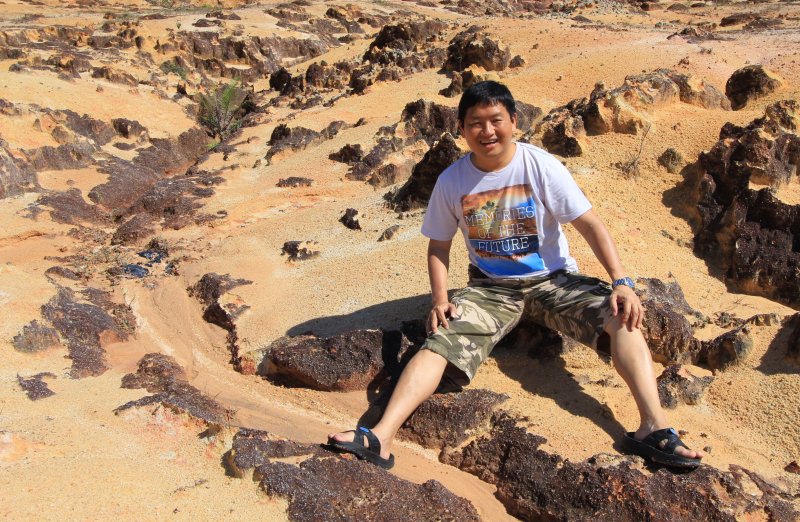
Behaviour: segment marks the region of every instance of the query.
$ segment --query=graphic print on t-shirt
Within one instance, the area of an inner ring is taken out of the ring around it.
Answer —
[[[495,275],[520,275],[544,269],[544,264],[539,254],[539,245],[536,218],[536,209],[531,187],[525,183],[494,190],[465,195],[461,201],[465,221],[468,227],[468,240],[476,253],[478,266],[488,273]]]

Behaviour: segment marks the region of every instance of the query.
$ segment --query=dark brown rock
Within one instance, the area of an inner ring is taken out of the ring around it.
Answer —
[[[760,16],[755,13],[751,12],[743,12],[739,13],[736,13],[722,18],[720,22],[720,26],[723,27],[742,24],[749,22],[758,18]]]
[[[670,147],[664,151],[658,159],[659,164],[665,167],[669,173],[677,173],[683,163],[683,156],[675,149]]]
[[[130,74],[113,68],[108,66],[94,68],[92,71],[92,77],[105,79],[113,83],[118,83],[131,86],[135,86],[138,85],[138,80]]]
[[[377,466],[367,463],[335,458],[311,458],[296,466],[281,462],[270,462],[257,468],[256,472],[261,478],[261,486],[269,495],[279,495],[289,499],[288,519],[300,522],[326,520],[373,520],[405,522],[409,520],[430,520],[460,522],[479,521],[480,517],[470,502],[454,495],[436,481],[430,480],[420,485],[398,478]]]
[[[442,67],[442,71],[463,71],[472,65],[477,65],[488,71],[501,71],[508,67],[511,57],[509,48],[499,40],[495,40],[480,27],[472,26],[466,30],[459,33],[452,39],[447,48],[447,59]]]
[[[356,217],[358,214],[358,210],[352,208],[348,208],[342,216],[339,221],[345,225],[348,228],[352,230],[361,230],[361,226]]]
[[[435,394],[421,404],[404,424],[400,432],[402,438],[415,442],[425,447],[442,450],[447,447],[456,447],[466,440],[475,430],[488,422],[494,410],[510,397],[483,389],[470,389],[454,393],[443,393]]]
[[[329,159],[335,161],[352,165],[362,160],[364,154],[360,144],[353,145],[349,144],[345,144],[340,150],[329,155]]]
[[[147,134],[147,129],[137,121],[123,118],[112,119],[112,125],[117,134],[127,139],[135,139]]]
[[[462,450],[443,455],[442,461],[473,474],[497,487],[496,497],[507,507],[508,513],[524,520],[612,520],[619,521],[660,520],[688,521],[703,520],[735,520],[768,515],[774,520],[789,521],[800,515],[792,505],[790,495],[769,484],[754,473],[737,466],[730,472],[723,472],[709,466],[703,466],[689,474],[675,474],[663,469],[648,475],[636,468],[640,458],[597,455],[583,462],[573,462],[539,449],[547,440],[517,426],[517,420],[508,416],[496,415],[492,432],[470,443]],[[749,492],[749,484],[756,484],[760,494],[754,495]]]
[[[64,192],[52,192],[44,194],[37,200],[37,204],[50,207],[50,215],[53,220],[60,223],[75,224],[85,223],[100,224],[104,224],[109,222],[109,215],[101,209],[93,205],[88,204],[84,199],[79,189],[75,188],[71,188]]]
[[[297,127],[291,128],[285,124],[280,124],[274,129],[268,142],[271,147],[265,156],[268,165],[270,164],[273,157],[278,154],[287,150],[297,151],[333,138],[341,129],[350,127],[342,121],[333,121],[321,131],[316,131],[302,127]]]
[[[667,408],[674,408],[681,404],[695,405],[700,403],[701,399],[707,388],[713,381],[714,377],[699,377],[691,374],[686,368],[679,365],[673,365],[666,368],[657,379],[658,392],[661,404]]]
[[[305,260],[319,255],[319,251],[315,249],[316,242],[312,241],[286,241],[282,247],[281,255],[287,255],[290,261],[296,261]]]
[[[454,138],[449,133],[445,133],[428,151],[420,162],[414,167],[410,179],[395,193],[387,193],[387,199],[395,211],[406,211],[416,208],[424,207],[428,203],[436,181],[443,170],[461,157],[462,152],[455,142]]]
[[[36,184],[36,175],[34,169],[30,167],[27,163],[21,161],[13,155],[8,148],[8,143],[0,138],[0,199],[19,194],[25,191],[34,189]]]
[[[765,68],[761,65],[749,65],[735,71],[731,76],[726,83],[726,96],[730,99],[732,110],[738,110],[744,108],[749,101],[773,92],[784,83],[780,80],[774,72]]]
[[[698,357],[698,361],[705,364],[710,368],[716,370],[718,369],[723,370],[732,365],[739,364],[744,361],[752,350],[753,342],[747,326],[742,326],[721,335],[709,341],[702,342],[702,347]]]
[[[57,170],[76,169],[85,167],[94,164],[93,154],[98,150],[93,144],[87,141],[77,141],[72,143],[66,143],[57,147],[46,146],[31,150],[24,151],[29,167],[37,171],[48,170]]]
[[[792,358],[797,362],[800,363],[800,313],[796,313],[789,318],[784,322],[784,328],[788,330],[788,342],[787,355]]]
[[[783,21],[779,18],[766,18],[760,17],[753,20],[744,25],[743,30],[754,31],[758,31],[762,30],[775,28],[783,26]]]
[[[442,134],[446,132],[455,135],[458,131],[456,109],[421,99],[407,104],[402,112],[399,126],[402,126],[403,133],[406,145],[423,140],[430,146],[441,138]]]
[[[354,163],[346,177],[350,179],[369,182],[375,173],[374,171],[394,152],[399,151],[405,142],[400,138],[395,136],[390,137],[384,136],[380,136],[377,143],[371,150],[361,161]],[[394,126],[390,132],[394,134]]]
[[[430,41],[443,32],[446,27],[444,23],[433,20],[427,20],[419,22],[406,22],[394,25],[385,25],[370,44],[362,60],[385,65],[392,63],[398,64],[402,67],[406,65],[404,61],[409,60],[409,56],[420,46]]]
[[[184,414],[204,422],[212,433],[218,431],[233,418],[233,413],[189,384],[184,370],[172,357],[157,353],[148,353],[141,359],[136,373],[123,376],[122,387],[133,389],[143,388],[154,394],[122,405],[113,411],[117,414],[129,409],[159,404],[177,413]]]
[[[516,55],[510,60],[509,64],[509,68],[516,68],[523,67],[527,63],[525,59],[521,56],[520,55]]]
[[[49,267],[45,272],[45,275],[49,277],[54,276],[76,281],[82,279],[83,275],[69,268],[60,266]]]
[[[12,341],[13,346],[19,351],[29,353],[33,353],[60,346],[60,341],[55,329],[46,326],[40,323],[35,319],[28,324],[24,326],[22,332],[14,337]]]
[[[96,305],[77,302],[74,293],[66,288],[59,288],[57,295],[42,307],[42,314],[54,327],[66,342],[72,364],[70,375],[75,378],[81,378],[100,375],[108,369],[103,344],[124,340],[127,335],[107,312]]]
[[[782,203],[767,189],[755,190],[749,186],[754,183],[776,186],[789,180],[800,161],[800,138],[792,129],[798,120],[797,104],[792,101],[773,104],[763,118],[756,119],[745,127],[727,124],[720,130],[720,140],[707,152],[701,154],[696,168],[690,171],[684,186],[689,193],[682,208],[696,229],[695,251],[721,270],[727,282],[743,292],[769,297],[796,306],[800,301],[800,288],[797,284],[797,271],[800,266],[800,252],[796,251],[800,240],[800,206]]]
[[[238,478],[242,478],[263,464],[269,463],[271,459],[282,459],[290,457],[310,456],[322,456],[328,454],[317,444],[304,444],[281,438],[264,431],[249,429],[241,429],[234,435],[231,449],[223,456],[227,468]]]
[[[120,225],[114,233],[111,240],[111,245],[123,244],[127,245],[134,244],[148,237],[152,236],[155,231],[154,226],[154,218],[150,213],[142,212],[135,215]]]
[[[49,389],[48,384],[42,379],[47,378],[56,378],[55,374],[48,372],[43,372],[38,374],[34,375],[27,379],[17,375],[18,384],[26,394],[30,400],[35,401],[55,395],[53,391]]]
[[[266,365],[259,368],[258,374],[296,385],[309,387],[325,391],[348,391],[364,389],[380,374],[384,367],[382,354],[384,341],[384,332],[377,330],[356,330],[328,338],[305,335],[281,338],[270,345],[265,358]]]

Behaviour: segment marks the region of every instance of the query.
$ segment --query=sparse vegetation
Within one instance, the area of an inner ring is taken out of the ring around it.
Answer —
[[[185,69],[172,60],[167,60],[160,65],[160,70],[166,74],[174,73],[178,76],[185,82],[187,81],[187,74]]]
[[[630,160],[623,162],[618,162],[616,165],[622,172],[626,178],[636,178],[639,174],[639,164],[646,138],[651,128],[651,124],[647,124],[644,130],[639,147],[638,151]]]
[[[243,105],[247,97],[247,92],[240,87],[240,81],[236,78],[226,85],[218,87],[213,93],[206,94],[200,93],[199,98],[200,106],[199,119],[213,137],[223,142],[241,126],[243,114]]]

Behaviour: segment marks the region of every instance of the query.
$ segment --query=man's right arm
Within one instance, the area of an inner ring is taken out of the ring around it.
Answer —
[[[438,332],[438,326],[449,327],[447,319],[455,314],[456,310],[455,306],[449,302],[447,291],[447,284],[449,265],[449,257],[452,241],[441,241],[430,239],[428,247],[427,257],[432,299],[432,307],[427,320],[426,329],[429,334]]]

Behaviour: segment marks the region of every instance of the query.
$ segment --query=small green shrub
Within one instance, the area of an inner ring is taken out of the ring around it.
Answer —
[[[164,62],[159,66],[160,70],[166,74],[173,73],[180,77],[185,83],[187,80],[187,74],[185,69],[179,65],[175,61],[169,60]]]
[[[213,93],[206,94],[200,93],[199,98],[200,105],[199,116],[199,121],[206,127],[213,137],[223,141],[236,131],[241,126],[244,113],[243,105],[248,97],[248,93],[240,87],[239,79],[235,79],[228,84],[217,88]]]

